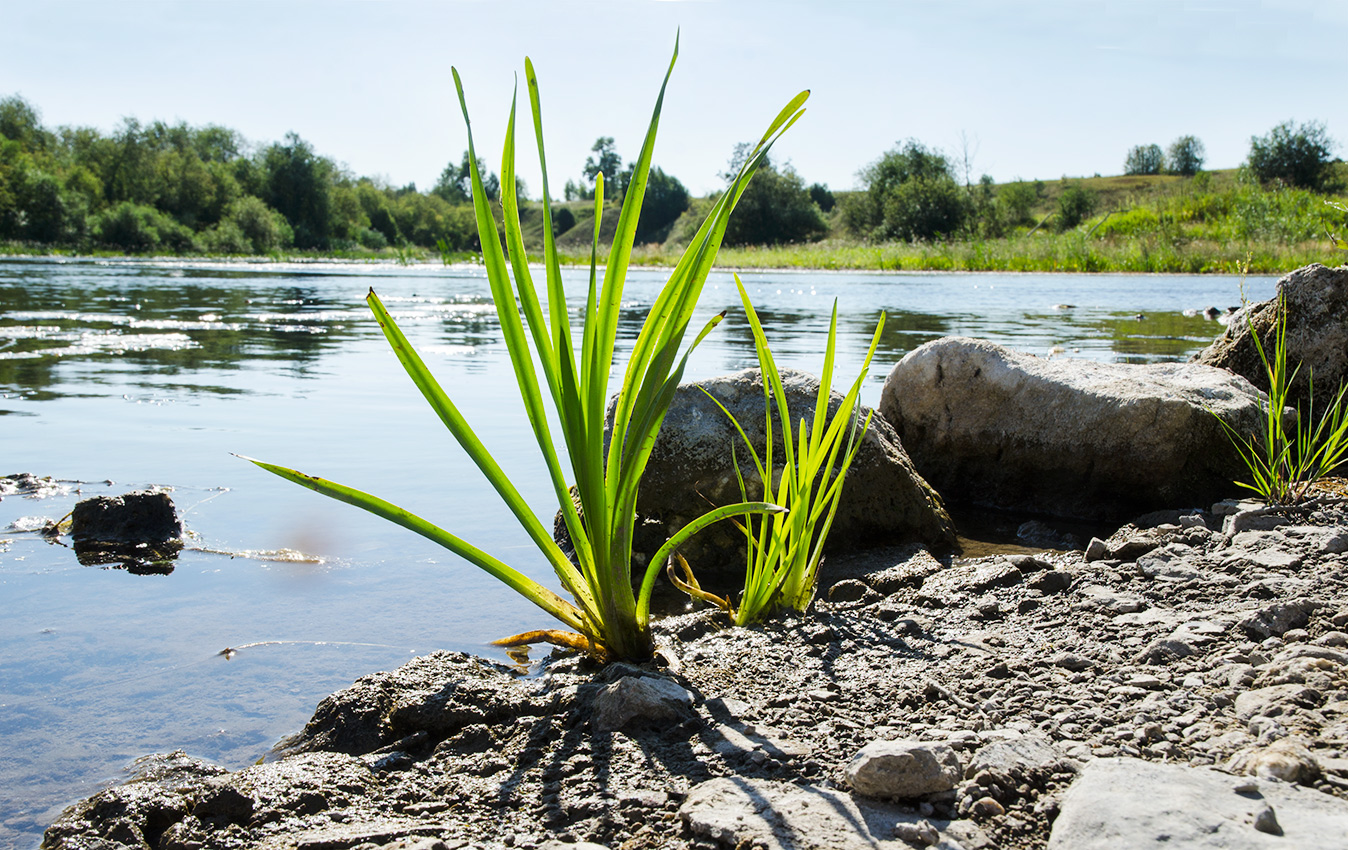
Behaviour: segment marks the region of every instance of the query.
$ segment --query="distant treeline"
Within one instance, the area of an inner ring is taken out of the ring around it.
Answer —
[[[215,124],[201,127],[126,119],[109,135],[90,127],[45,128],[36,109],[19,96],[0,99],[0,243],[23,249],[142,253],[275,255],[289,250],[333,254],[433,250],[447,256],[479,249],[471,204],[468,154],[450,162],[429,192],[353,175],[292,132],[281,142],[251,146],[238,132]],[[1166,153],[1154,144],[1131,149],[1123,169],[1130,175],[1184,175],[1186,201],[1179,203],[1171,190],[1149,199],[1103,197],[1085,181],[995,183],[987,174],[973,181],[968,156],[959,161],[912,139],[901,143],[858,172],[859,191],[834,193],[821,183],[808,184],[789,164],[765,163],[741,199],[726,235],[726,245],[781,245],[829,239],[863,243],[928,243],[1006,238],[1081,228],[1106,239],[1157,230],[1179,235],[1187,222],[1204,221],[1214,237],[1305,240],[1324,227],[1317,196],[1343,189],[1343,174],[1323,125],[1285,123],[1252,140],[1249,161],[1219,193],[1202,169],[1203,145],[1191,135],[1179,138]],[[558,236],[575,227],[568,242],[584,249],[593,231],[592,198],[601,173],[610,204],[622,200],[633,166],[624,166],[611,137],[599,138],[578,182],[569,180],[552,213]],[[715,198],[693,198],[679,180],[656,167],[650,172],[637,241],[673,247],[686,242]],[[479,163],[488,199],[499,202],[500,181]],[[737,147],[726,173],[733,173],[748,146]],[[524,215],[536,219],[538,203],[525,202]],[[520,181],[513,189],[523,201],[527,189]]]
[[[44,128],[35,109],[19,97],[0,99],[0,239],[49,246],[110,249],[131,252],[269,254],[288,249],[327,251],[378,249],[406,243],[431,247],[441,240],[453,249],[472,250],[472,211],[457,200],[415,191],[415,187],[393,188],[350,175],[293,133],[282,142],[251,148],[237,131],[214,125],[198,127],[126,119],[110,136],[92,128]]]

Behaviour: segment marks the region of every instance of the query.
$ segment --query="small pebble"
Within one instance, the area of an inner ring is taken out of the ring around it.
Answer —
[[[976,817],[982,819],[997,817],[1005,814],[1005,809],[1003,805],[995,799],[991,797],[982,797],[974,802],[971,808],[972,814]]]
[[[924,819],[916,823],[900,822],[894,826],[894,836],[914,846],[933,846],[940,842],[940,833],[928,820]]]
[[[1265,805],[1258,813],[1255,818],[1254,824],[1254,828],[1259,831],[1268,834],[1280,836],[1284,834],[1282,829],[1277,820],[1274,810],[1271,806]]]

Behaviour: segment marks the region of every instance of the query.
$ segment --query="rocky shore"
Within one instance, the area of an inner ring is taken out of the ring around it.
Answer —
[[[264,763],[233,774],[180,753],[143,758],[131,780],[72,807],[46,832],[46,848],[313,848],[784,848],[987,848],[1276,847],[1348,848],[1348,506],[1339,480],[1302,508],[1270,512],[1249,504],[1150,515],[1079,551],[939,561],[918,546],[833,558],[820,599],[808,613],[745,629],[728,629],[714,612],[695,612],[662,621],[658,663],[598,668],[577,656],[551,656],[531,674],[467,656],[440,652],[365,678],[321,703],[309,725]]]

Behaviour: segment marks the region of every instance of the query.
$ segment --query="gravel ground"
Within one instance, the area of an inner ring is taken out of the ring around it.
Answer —
[[[876,550],[829,563],[828,584],[810,611],[748,628],[725,628],[720,614],[703,610],[659,623],[660,658],[650,665],[597,667],[583,658],[553,654],[529,673],[450,652],[426,656],[390,673],[372,674],[321,703],[311,723],[267,763],[231,775],[180,753],[144,759],[135,779],[74,806],[47,833],[44,848],[119,848],[545,848],[589,842],[606,848],[853,847],[841,838],[765,835],[704,801],[728,780],[765,795],[805,789],[821,799],[853,800],[890,825],[855,847],[1046,848],[1065,793],[1085,763],[1110,756],[1216,768],[1296,785],[1348,801],[1348,509],[1340,495],[1328,491],[1301,511],[1153,514],[1082,550],[939,561],[919,548]],[[900,741],[954,751],[957,780],[901,799],[877,800],[853,792],[858,752],[875,741]]]

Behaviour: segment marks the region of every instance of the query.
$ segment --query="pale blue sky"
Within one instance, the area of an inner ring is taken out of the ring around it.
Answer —
[[[612,135],[625,160],[635,157],[678,28],[682,29],[681,53],[666,102],[655,161],[699,193],[713,189],[735,142],[756,138],[781,105],[803,87],[813,89],[807,113],[777,149],[807,179],[842,189],[855,186],[857,170],[908,136],[955,154],[967,138],[975,173],[1005,180],[1120,173],[1128,147],[1193,134],[1204,140],[1210,168],[1236,167],[1245,157],[1251,137],[1286,119],[1326,121],[1331,136],[1348,143],[1344,108],[1348,3],[1343,0],[1025,0],[837,0],[816,3],[779,0],[449,0],[110,2],[0,0],[0,95],[21,94],[41,110],[46,125],[79,124],[111,130],[123,116],[228,125],[255,142],[274,142],[291,129],[355,173],[430,188],[446,162],[459,156],[467,141],[454,97],[449,66],[457,66],[465,82],[480,153],[496,171],[514,75],[530,54],[540,77],[553,192],[578,174],[596,136]],[[524,156],[519,170],[537,196],[537,165]]]

